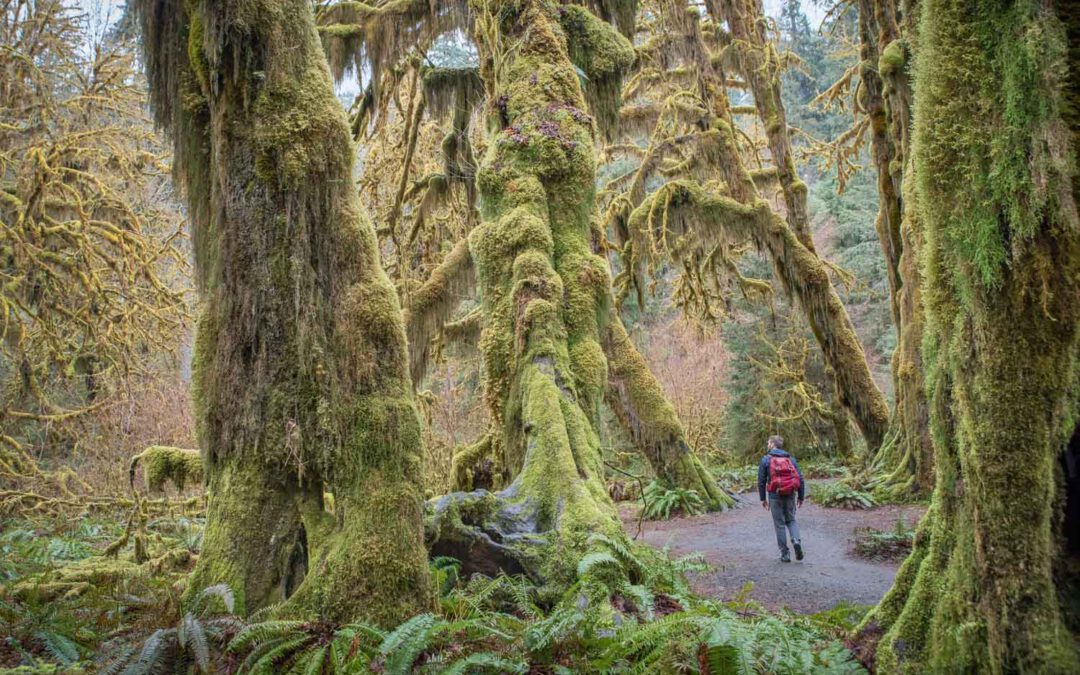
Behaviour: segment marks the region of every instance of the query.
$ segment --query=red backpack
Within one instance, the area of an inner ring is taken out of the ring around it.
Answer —
[[[783,496],[794,494],[800,486],[800,477],[790,457],[770,456],[768,491]]]

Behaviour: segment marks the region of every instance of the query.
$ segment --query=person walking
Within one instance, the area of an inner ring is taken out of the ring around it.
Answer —
[[[763,508],[771,511],[781,562],[791,562],[787,539],[789,533],[797,561],[805,557],[795,516],[797,507],[802,508],[805,495],[805,482],[794,457],[783,449],[784,440],[782,436],[775,435],[768,438],[768,450],[760,461],[758,475],[758,487],[760,500]]]

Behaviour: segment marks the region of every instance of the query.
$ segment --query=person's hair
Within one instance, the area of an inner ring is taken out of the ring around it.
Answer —
[[[772,447],[777,448],[782,448],[784,443],[783,437],[779,435],[773,435],[768,438],[768,442]]]

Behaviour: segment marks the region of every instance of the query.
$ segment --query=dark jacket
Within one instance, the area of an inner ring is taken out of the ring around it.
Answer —
[[[794,457],[782,449],[778,448],[774,448],[767,453],[761,460],[759,464],[758,477],[758,488],[760,501],[766,501],[766,488],[769,478],[769,472],[770,456],[786,457],[790,458],[798,473],[800,480],[798,491],[798,499],[803,501],[805,494],[805,481]]]

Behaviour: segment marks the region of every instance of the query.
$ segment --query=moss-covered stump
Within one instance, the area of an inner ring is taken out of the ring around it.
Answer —
[[[203,466],[199,451],[166,446],[150,446],[140,453],[132,457],[129,468],[129,481],[134,490],[136,470],[140,464],[143,468],[145,484],[148,490],[154,492],[162,492],[166,483],[170,481],[178,491],[183,491],[188,484],[198,484],[203,482]]]
[[[924,347],[936,480],[931,506],[918,531],[913,552],[901,568],[892,589],[863,624],[862,636],[876,640],[876,672],[1080,673],[1076,642],[1064,619],[1069,600],[1062,597],[1054,571],[1064,552],[1060,529],[1065,518],[1060,459],[1076,427],[1080,366],[1080,224],[1076,209],[1077,185],[1075,113],[1066,103],[1066,85],[1077,91],[1080,63],[1068,49],[1064,20],[1075,20],[1075,13],[1057,4],[1027,0],[1005,3],[972,3],[961,0],[927,0],[922,2],[916,53],[913,151],[924,245],[921,256],[925,313]]]

